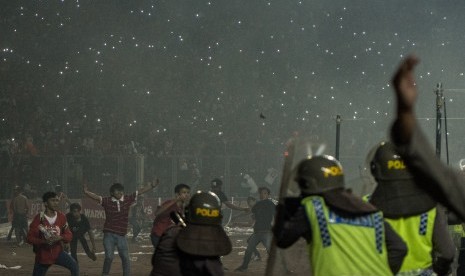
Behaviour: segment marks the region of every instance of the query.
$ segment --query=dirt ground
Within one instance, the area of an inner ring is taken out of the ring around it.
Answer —
[[[225,275],[255,275],[265,275],[267,254],[265,248],[260,244],[258,249],[262,256],[262,261],[251,261],[247,272],[233,272],[241,264],[246,246],[246,241],[251,231],[243,230],[238,231],[229,231],[231,240],[233,244],[233,250],[231,254],[223,257],[224,267],[228,270],[225,270]],[[0,235],[0,264],[8,266],[21,266],[21,269],[0,269],[0,275],[5,276],[16,276],[31,275],[34,261],[34,254],[31,246],[27,245],[17,247],[13,241],[7,241],[5,235]],[[129,243],[132,265],[131,270],[133,275],[149,275],[151,268],[151,257],[153,249],[149,239],[148,234],[142,234],[139,243]],[[78,251],[78,258],[80,267],[81,275],[101,275],[101,271],[103,266],[103,248],[101,236],[96,233],[97,261],[90,260],[84,253],[79,244]],[[291,257],[288,251],[285,255],[289,268],[295,272],[291,275],[310,275],[306,266],[307,260],[307,252],[300,248]],[[121,275],[121,261],[116,253],[110,275]],[[70,275],[67,270],[58,266],[52,266],[46,275]],[[273,275],[283,275],[282,266],[278,264],[275,268]]]
[[[229,255],[222,257],[226,276],[240,275],[247,276],[254,276],[265,275],[268,255],[264,247],[260,244],[257,248],[262,256],[262,261],[251,261],[247,272],[234,272],[235,268],[239,267],[242,261],[246,247],[246,241],[252,232],[252,228],[242,227],[226,228],[233,245],[233,250]],[[14,241],[14,235],[11,241],[6,241],[6,234],[11,224],[2,224],[0,227],[0,265],[13,266],[21,266],[20,269],[0,269],[0,276],[28,276],[32,275],[34,256],[31,245],[16,246]],[[136,276],[143,275],[149,275],[151,270],[151,258],[153,251],[153,247],[150,241],[148,231],[144,231],[141,235],[138,243],[129,243],[131,262],[132,260],[131,274]],[[310,276],[308,261],[308,256],[304,240],[300,240],[296,245],[282,253],[289,269],[293,271],[292,275],[303,275]],[[100,276],[103,265],[103,249],[101,232],[95,231],[98,260],[94,262],[87,257],[80,246],[78,248],[78,256],[81,273],[82,276]],[[282,259],[278,257],[273,265],[272,272],[265,276],[282,276],[287,274],[283,271]],[[46,275],[53,275],[57,276],[70,275],[67,270],[58,266],[52,266]],[[115,257],[110,275],[122,275],[121,270],[121,261],[116,253]],[[127,237],[132,237],[130,233]]]

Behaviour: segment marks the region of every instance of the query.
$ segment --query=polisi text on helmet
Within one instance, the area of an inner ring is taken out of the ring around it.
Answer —
[[[196,215],[199,215],[205,217],[218,217],[220,215],[219,210],[215,209],[197,208],[196,209]]]
[[[387,163],[387,168],[390,170],[394,169],[397,170],[402,170],[406,169],[406,167],[403,160],[389,160]]]
[[[328,167],[323,167],[322,170],[324,174],[325,179],[326,178],[330,176],[338,176],[343,175],[343,172],[341,167],[337,166],[332,166]]]

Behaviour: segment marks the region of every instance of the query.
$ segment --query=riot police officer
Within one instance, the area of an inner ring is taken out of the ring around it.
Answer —
[[[313,156],[300,162],[297,167],[295,180],[299,185],[301,197],[296,199],[288,198],[284,200],[284,204],[278,205],[278,216],[273,230],[278,248],[286,248],[293,244],[301,237],[306,238],[313,275],[390,275],[397,273],[407,252],[406,245],[401,239],[383,219],[383,215],[378,209],[353,194],[345,188],[343,169],[338,160],[330,156],[324,155],[322,156]]]
[[[419,275],[430,275],[433,271],[438,275],[447,275],[450,271],[455,252],[455,248],[447,227],[447,218],[443,208],[438,206],[436,202],[422,189],[416,184],[416,180],[409,171],[403,160],[397,152],[391,142],[381,142],[378,146],[370,164],[372,174],[378,184],[370,198],[370,202],[382,211],[386,220],[407,244],[409,251],[398,274]]]

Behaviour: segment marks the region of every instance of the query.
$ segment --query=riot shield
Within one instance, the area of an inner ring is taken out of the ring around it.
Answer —
[[[325,145],[312,143],[309,139],[301,138],[294,138],[288,141],[284,157],[284,162],[280,187],[279,199],[281,204],[286,197],[298,197],[300,193],[299,187],[294,180],[295,176],[295,168],[301,161],[315,155],[324,155]],[[307,252],[307,245],[305,240],[301,239],[289,248],[285,249],[278,248],[273,237],[273,239],[269,254],[265,275],[269,276],[272,275],[280,276],[285,275],[290,271],[294,271],[295,275],[311,275],[309,256]]]

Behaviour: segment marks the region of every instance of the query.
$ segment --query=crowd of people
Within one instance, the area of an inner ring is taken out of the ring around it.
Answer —
[[[180,184],[175,187],[175,198],[166,200],[158,208],[153,225],[152,242],[155,250],[152,258],[153,268],[151,275],[195,275],[223,275],[223,268],[220,257],[229,254],[232,249],[232,245],[222,226],[221,203],[217,195],[212,192],[204,192],[198,191],[191,199],[189,186],[185,184]],[[86,216],[80,213],[82,207],[77,203],[71,203],[69,207],[70,212],[65,215],[59,208],[61,200],[60,195],[51,191],[43,194],[42,199],[45,210],[34,217],[27,232],[27,242],[33,245],[33,250],[36,255],[33,275],[46,275],[47,270],[53,265],[57,265],[67,268],[73,276],[79,275],[80,271],[77,256],[77,243],[80,242],[88,257],[95,261],[95,241],[90,223]],[[83,183],[84,194],[103,207],[105,214],[105,221],[103,229],[104,264],[102,270],[102,275],[109,275],[114,257],[114,251],[117,250],[122,262],[122,274],[126,276],[131,275],[131,263],[126,235],[128,231],[131,208],[135,206],[142,195],[160,184],[157,178],[132,194],[125,194],[124,185],[115,182],[110,188],[110,196],[102,196],[89,191],[87,183]],[[88,244],[84,234],[88,234],[92,248]],[[20,226],[19,222],[14,222],[15,226]],[[71,254],[66,253],[70,250]]]
[[[299,196],[281,197],[279,203],[270,198],[271,190],[263,185],[257,188],[259,199],[250,201],[250,207],[236,206],[222,191],[222,179],[216,178],[210,182],[210,191],[196,192],[191,197],[191,186],[181,183],[174,188],[174,197],[165,201],[158,207],[151,235],[154,250],[151,275],[225,275],[220,257],[231,253],[232,245],[223,228],[222,206],[252,214],[254,222],[253,233],[248,240],[243,262],[235,271],[245,272],[258,244],[263,243],[272,261],[276,261],[272,238],[279,248],[288,248],[302,238],[307,242],[310,267],[313,275],[451,275],[456,250],[447,227],[453,216],[456,224],[465,219],[465,180],[462,174],[442,163],[435,155],[416,121],[414,107],[418,92],[415,84],[414,69],[419,59],[410,55],[400,65],[392,81],[397,103],[396,116],[391,129],[391,141],[381,141],[370,161],[371,174],[377,185],[373,192],[363,197],[353,194],[345,184],[343,167],[337,159],[328,155],[307,156],[298,161],[292,173],[288,164],[297,153],[287,152],[282,185],[294,180],[299,186]],[[81,205],[73,203],[69,205],[70,211],[67,215],[60,211],[60,202],[67,202],[67,197],[60,189],[42,194],[45,210],[35,216],[26,234],[24,215],[28,210],[27,200],[19,186],[10,207],[14,211],[13,224],[18,242],[26,241],[32,244],[36,255],[33,275],[45,275],[49,267],[54,264],[67,268],[72,275],[79,275],[79,266],[76,255],[76,242],[80,241],[88,257],[95,260],[95,243],[88,220],[80,213]],[[105,216],[103,243],[105,253],[102,275],[109,275],[116,248],[122,261],[123,275],[132,275],[126,236],[130,222],[137,228],[131,220],[130,209],[145,193],[160,185],[158,178],[130,194],[125,194],[125,186],[115,182],[110,188],[110,196],[102,196],[90,191],[84,182],[83,193],[104,208]],[[287,273],[292,273],[284,259],[279,261]],[[67,243],[71,248],[71,255],[65,253]],[[91,249],[87,243],[85,233],[89,234]],[[458,271],[463,271],[464,263],[459,262]],[[460,251],[459,261],[464,258],[465,252]],[[287,145],[292,148],[292,141]],[[289,179],[292,174],[296,179]]]
[[[244,165],[237,171],[252,167],[264,152],[270,152],[279,147],[286,138],[266,134],[257,127],[243,132],[251,134],[245,136],[236,131],[213,130],[214,126],[205,125],[200,118],[208,117],[202,110],[211,110],[220,121],[236,110],[231,107],[226,109],[220,105],[213,105],[206,103],[204,108],[200,108],[197,121],[188,116],[179,116],[172,111],[167,104],[155,113],[150,103],[142,99],[137,93],[133,96],[139,99],[132,105],[124,105],[126,110],[121,110],[118,104],[111,105],[107,103],[117,100],[103,93],[87,93],[80,90],[78,95],[71,92],[51,96],[46,94],[52,88],[21,82],[13,84],[0,84],[0,106],[2,117],[0,123],[0,180],[2,184],[0,197],[8,198],[16,185],[33,190],[49,181],[59,179],[60,173],[56,171],[60,164],[58,157],[66,155],[99,157],[106,156],[141,154],[145,156],[147,167],[153,167],[167,162],[156,160],[173,156],[189,156],[187,164],[189,172],[199,169],[206,171],[215,170],[204,163],[202,168],[199,159],[204,156],[227,155],[242,156],[241,161]],[[180,176],[185,168],[180,164],[179,170]],[[158,102],[164,102],[163,95],[159,95]],[[40,198],[40,191],[36,191],[35,197]],[[265,137],[273,137],[272,141]],[[103,169],[101,173],[109,173]]]

